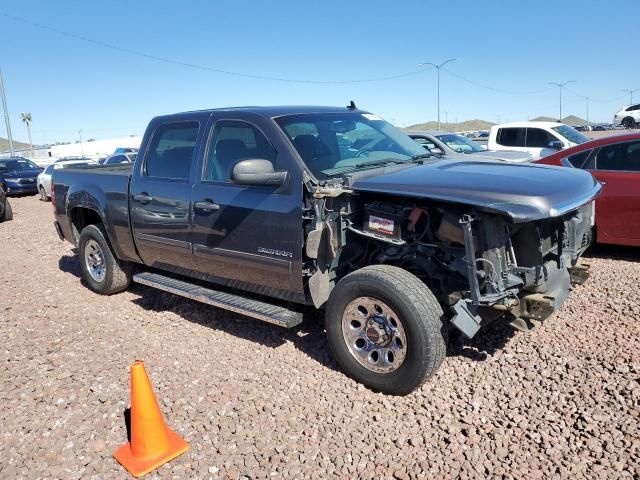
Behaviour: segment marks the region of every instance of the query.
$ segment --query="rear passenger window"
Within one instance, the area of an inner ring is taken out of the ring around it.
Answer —
[[[164,124],[158,127],[155,132],[149,148],[145,163],[145,174],[149,177],[188,180],[199,127],[198,122],[181,122]]]
[[[231,120],[223,120],[215,123],[214,129],[210,137],[202,180],[207,181],[226,181],[230,180],[233,168],[238,161],[249,159],[262,159],[271,161],[275,167],[277,154],[275,149],[258,129],[247,122]]]
[[[503,146],[524,147],[524,128],[501,128],[498,132],[496,142]]]

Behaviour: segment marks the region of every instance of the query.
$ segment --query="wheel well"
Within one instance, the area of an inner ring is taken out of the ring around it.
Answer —
[[[71,217],[72,223],[76,230],[75,234],[79,236],[79,234],[86,226],[91,225],[98,224],[102,223],[102,220],[98,213],[94,210],[87,208],[78,207],[71,210]]]

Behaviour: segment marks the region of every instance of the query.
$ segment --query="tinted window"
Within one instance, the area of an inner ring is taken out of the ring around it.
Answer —
[[[498,132],[496,142],[501,145],[505,146],[524,147],[524,128],[501,128]]]
[[[628,142],[611,145],[601,148],[597,155],[596,166],[598,170],[638,171],[640,171],[640,140],[633,142]]]
[[[263,134],[254,126],[245,122],[224,120],[216,122],[209,141],[203,179],[207,181],[228,181],[231,177],[232,169],[238,161],[248,159],[264,159],[276,163],[276,151]]]
[[[591,154],[592,150],[587,150],[567,157],[568,162],[576,168],[582,168],[587,158]]]
[[[548,132],[542,129],[536,128],[527,128],[526,147],[543,148],[548,148],[550,142],[559,140]]]
[[[161,125],[156,129],[147,154],[145,165],[145,174],[150,177],[165,178],[187,180],[189,176],[193,154],[199,126],[197,122],[182,122]]]
[[[640,110],[640,104],[636,104],[638,105],[633,105],[627,108],[626,111],[631,111]]]
[[[46,168],[44,173],[50,175],[54,168],[54,164],[51,164]]]

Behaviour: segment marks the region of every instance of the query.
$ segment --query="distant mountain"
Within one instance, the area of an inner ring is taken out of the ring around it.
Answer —
[[[0,137],[0,152],[8,152],[9,150],[9,144],[8,139]],[[13,143],[14,149],[17,150],[27,149],[29,148],[29,144],[18,142],[14,140]]]
[[[571,126],[578,126],[589,125],[590,123],[583,119],[574,115],[570,115],[563,118],[561,122]],[[555,118],[544,116],[540,116],[530,120],[533,121],[538,121],[557,122],[557,118]]]
[[[469,131],[488,130],[495,124],[481,119],[475,119],[456,123],[449,123],[441,122],[440,130],[445,131]],[[438,128],[437,122],[433,121],[416,124],[405,127],[402,130],[408,131],[437,130]]]

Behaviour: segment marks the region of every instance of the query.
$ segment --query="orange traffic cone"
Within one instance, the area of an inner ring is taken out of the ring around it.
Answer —
[[[130,411],[131,425],[131,442],[119,447],[114,454],[114,458],[134,476],[139,477],[144,475],[182,454],[188,450],[189,444],[182,439],[173,431],[166,426],[142,360],[136,360],[131,367],[131,407]]]

